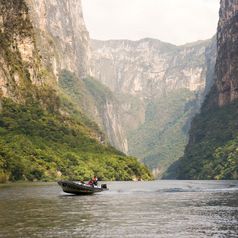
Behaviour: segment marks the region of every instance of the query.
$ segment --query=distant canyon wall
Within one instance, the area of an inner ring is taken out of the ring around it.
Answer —
[[[159,148],[155,151],[151,149],[164,141],[168,133],[163,136],[164,130],[170,130],[171,119],[177,115],[174,110],[169,116],[164,107],[155,105],[160,105],[161,101],[165,104],[170,102],[174,96],[180,90],[188,90],[187,96],[183,95],[183,103],[178,106],[186,116],[180,126],[180,131],[178,136],[182,134],[182,139],[185,147],[187,135],[184,134],[182,127],[189,127],[189,122],[196,112],[198,112],[203,101],[206,93],[213,84],[214,67],[216,56],[216,40],[214,36],[213,40],[202,41],[189,44],[182,46],[177,46],[159,41],[154,39],[143,39],[139,41],[119,40],[102,41],[94,40],[91,42],[92,46],[92,72],[95,78],[105,85],[110,88],[115,95],[120,106],[118,112],[119,122],[125,136],[124,141],[128,141],[128,150],[124,152],[138,156],[149,164],[154,169],[158,172],[161,163],[154,161],[167,160],[175,160],[167,157],[167,149],[161,157]],[[178,156],[182,156],[182,150],[180,147]],[[166,123],[160,119],[166,117],[167,123]],[[157,123],[157,129],[155,125],[156,121],[161,121],[161,123]],[[147,143],[142,142],[144,137]],[[156,136],[154,130],[158,130]],[[145,133],[152,135],[148,137]]]
[[[211,41],[203,41],[178,47],[174,45],[166,43],[153,39],[144,39],[139,41],[118,40],[106,41],[101,41],[93,40],[92,43],[93,54],[92,61],[93,75],[103,83],[109,87],[113,92],[124,93],[139,97],[143,100],[165,94],[170,91],[181,88],[186,88],[192,91],[203,92],[205,85],[205,76],[207,71],[206,58],[205,52]]]

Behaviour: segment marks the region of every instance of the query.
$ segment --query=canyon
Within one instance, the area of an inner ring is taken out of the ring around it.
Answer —
[[[93,76],[112,91],[117,102],[119,111],[114,112],[118,115],[118,123],[122,129],[123,134],[120,136],[126,145],[123,150],[124,152],[138,157],[151,168],[156,176],[161,176],[169,165],[183,155],[183,151],[188,139],[188,131],[190,127],[190,122],[193,117],[199,110],[205,95],[213,83],[213,77],[216,55],[216,39],[214,36],[211,40],[195,42],[181,46],[177,46],[154,39],[143,39],[139,41],[119,40],[100,41],[96,40],[92,40],[92,72]]]
[[[82,170],[84,176],[89,177],[97,170],[104,179],[124,179],[139,178],[141,173],[147,179],[151,178],[148,170],[128,155],[136,157],[150,168],[156,178],[207,179],[236,178],[237,171],[235,155],[237,126],[236,119],[238,94],[237,73],[237,42],[238,38],[237,21],[238,1],[221,0],[220,18],[217,35],[210,39],[178,46],[155,39],[147,38],[136,41],[124,40],[113,40],[103,41],[91,39],[84,22],[81,1],[73,0],[69,1],[51,0],[53,1],[26,0],[12,1],[0,0],[0,64],[0,107],[2,115],[0,119],[0,141],[6,149],[0,156],[0,177],[18,179],[44,176],[48,179],[67,172],[69,177],[69,166],[76,162],[75,174],[79,176]],[[20,145],[24,140],[28,141],[29,148],[36,146],[40,155],[33,156],[26,149],[19,166],[30,173],[26,175],[18,170],[18,161],[6,162],[7,157],[16,159],[19,153],[10,138],[14,138]],[[117,158],[114,172],[104,170],[102,163],[112,163],[109,158]],[[103,159],[97,163],[102,164],[95,171],[90,164],[97,156]],[[57,130],[65,131],[68,136],[69,142],[64,141],[65,134],[56,139]],[[37,162],[37,166],[30,171],[23,161],[27,164],[31,161]],[[17,170],[17,177],[4,172],[6,166],[11,171]],[[59,158],[60,152],[52,153],[57,150],[62,144],[64,160]],[[83,155],[89,162],[81,171]],[[40,132],[34,128],[43,128],[51,133]],[[39,158],[48,157],[42,166]],[[48,150],[50,142],[55,147]],[[140,166],[140,174],[134,171]],[[53,167],[46,163],[52,160]],[[63,170],[57,165],[60,160]],[[126,175],[120,166],[125,166]],[[120,175],[115,175],[119,166]],[[47,155],[43,154],[43,148],[47,150]],[[15,151],[14,155],[10,155],[11,150]],[[78,152],[74,151],[77,143]],[[32,130],[26,128],[27,123]],[[50,172],[44,172],[49,167]],[[43,147],[38,147],[43,142]],[[224,170],[225,165],[228,169]]]

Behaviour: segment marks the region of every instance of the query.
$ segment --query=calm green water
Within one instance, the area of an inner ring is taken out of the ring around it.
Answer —
[[[17,237],[63,237],[88,238],[93,237],[98,238],[102,237],[115,238],[133,237],[186,238],[200,238],[212,237],[216,238],[231,237],[238,237],[238,181],[156,181],[152,182],[118,182],[108,183],[110,190],[93,196],[71,196],[63,194],[57,184],[30,184],[20,185],[0,186],[0,237],[8,238]]]

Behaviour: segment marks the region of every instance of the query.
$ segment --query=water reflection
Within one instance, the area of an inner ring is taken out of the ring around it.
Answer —
[[[154,182],[140,182],[136,183],[128,182],[123,183],[117,182],[109,184],[110,191],[92,196],[86,196],[80,197],[76,196],[64,195],[56,184],[20,185],[13,185],[6,187],[0,187],[0,237],[8,238],[17,237],[75,237],[80,238],[97,237],[161,237],[179,237],[238,237],[238,181],[217,182],[213,181],[156,181]]]

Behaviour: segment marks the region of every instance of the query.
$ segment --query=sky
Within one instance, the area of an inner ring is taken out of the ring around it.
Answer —
[[[121,39],[138,40],[144,38],[153,38],[178,45],[205,39],[211,38],[216,32],[218,20],[219,4],[220,0],[82,0],[85,22],[91,38],[100,40]]]

